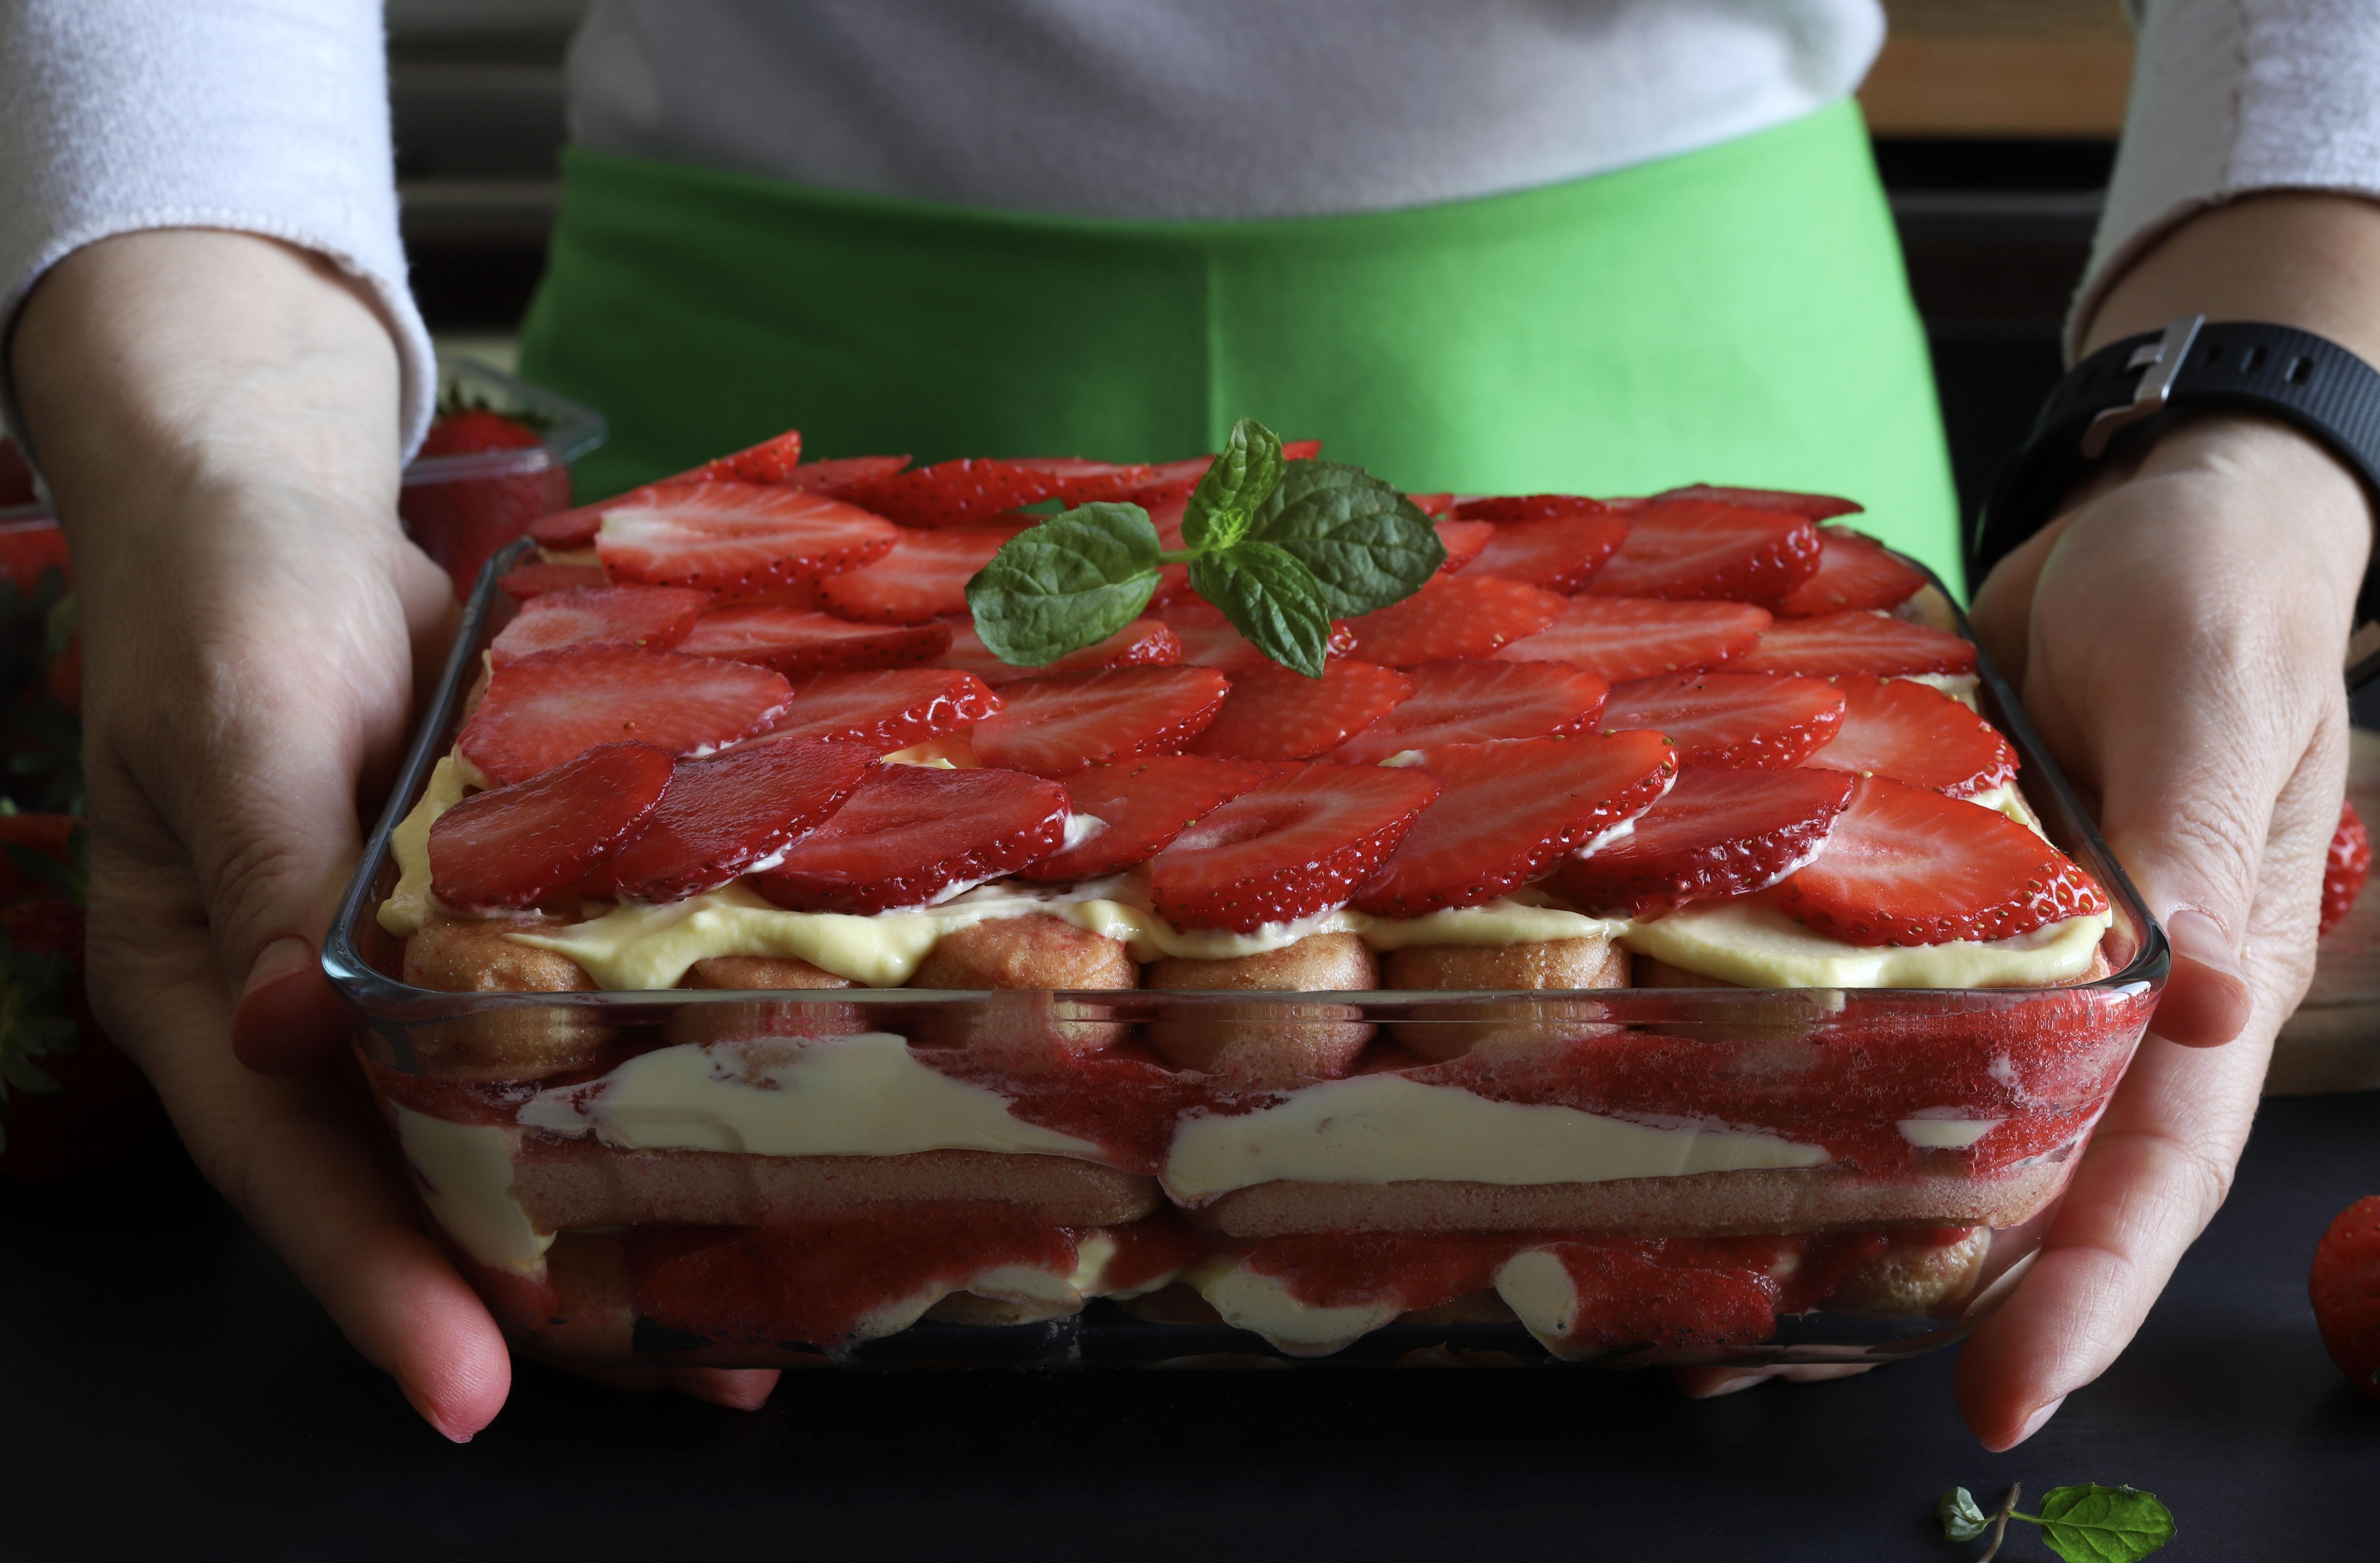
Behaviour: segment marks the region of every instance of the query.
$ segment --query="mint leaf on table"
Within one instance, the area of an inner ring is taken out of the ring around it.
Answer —
[[[1014,665],[1038,666],[1116,633],[1139,616],[1158,584],[1160,542],[1144,509],[1123,502],[1099,502],[1072,509],[1011,539],[967,583],[966,595],[979,636],[997,657]]]
[[[1281,438],[1254,419],[1237,419],[1224,445],[1188,498],[1183,520],[1183,536],[1190,549],[1227,548],[1244,539],[1257,512],[1281,483],[1284,463]]]
[[[1240,633],[1268,657],[1309,678],[1321,678],[1327,662],[1331,622],[1311,572],[1278,545],[1261,542],[1249,542],[1192,560],[1189,568],[1191,584],[1200,596],[1220,610]]]
[[[2039,1519],[2045,1543],[2069,1563],[2133,1563],[2164,1546],[2176,1534],[2172,1513],[2152,1495],[2126,1486],[2110,1487],[2091,1484],[2053,1489],[2043,1496]]]
[[[1991,1518],[1981,1509],[1969,1491],[1961,1485],[1951,1489],[1944,1495],[1937,1509],[1946,1536],[1952,1541],[1970,1541],[1982,1534],[1991,1525]]]
[[[1316,459],[1284,464],[1279,486],[1257,515],[1247,537],[1279,545],[1305,564],[1321,587],[1324,605],[1332,617],[1353,617],[1389,605],[1418,591],[1444,562],[1445,554],[1432,523],[1403,494],[1359,468]]]

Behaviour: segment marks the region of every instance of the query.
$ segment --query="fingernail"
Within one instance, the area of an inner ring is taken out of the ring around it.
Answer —
[[[2012,1447],[2026,1441],[2057,1414],[2063,1405],[2067,1397],[2061,1396],[2037,1408],[2027,1420],[2010,1447]]]
[[[2247,979],[2244,969],[2223,929],[2214,917],[2197,909],[2185,908],[2174,911],[2167,921],[2168,940],[2174,952],[2227,977],[2245,991]]]
[[[291,935],[274,940],[258,953],[241,992],[241,1000],[261,990],[305,970],[315,959],[311,946],[302,938]]]

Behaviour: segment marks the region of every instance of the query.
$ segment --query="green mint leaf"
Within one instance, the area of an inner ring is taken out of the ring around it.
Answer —
[[[1244,417],[1235,421],[1221,452],[1216,457],[1188,499],[1183,520],[1184,543],[1193,550],[1232,547],[1245,536],[1258,510],[1280,484],[1284,465],[1280,437],[1257,421]]]
[[[1352,617],[1390,604],[1416,592],[1444,562],[1445,554],[1431,521],[1397,489],[1355,467],[1318,459],[1285,463],[1278,488],[1258,511],[1247,537],[1278,545],[1305,563],[1319,585],[1324,607],[1332,617]]]
[[[992,653],[1014,665],[1038,666],[1111,636],[1141,614],[1159,580],[1160,540],[1144,509],[1130,504],[1100,502],[1072,509],[1013,538],[967,583],[966,595],[978,632]]]
[[[1231,548],[1203,555],[1189,564],[1190,582],[1198,594],[1220,609],[1241,634],[1269,658],[1309,678],[1321,678],[1327,660],[1331,620],[1312,573],[1295,556],[1281,547],[1262,542],[1245,542]]]
[[[2046,1545],[2070,1563],[2131,1563],[2156,1551],[2173,1538],[2176,1529],[2171,1512],[2152,1495],[2129,1487],[2085,1484],[2051,1489],[2041,1499],[2039,1521]]]
[[[1982,1510],[1970,1492],[1962,1486],[1957,1486],[1945,1493],[1937,1508],[1946,1539],[1962,1543],[1974,1539],[1990,1526],[1990,1518]]]

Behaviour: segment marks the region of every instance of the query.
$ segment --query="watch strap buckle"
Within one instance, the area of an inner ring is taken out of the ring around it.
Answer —
[[[2173,386],[2190,349],[2206,321],[2203,315],[2178,316],[2168,324],[2158,341],[2137,348],[2127,360],[2126,369],[2144,371],[2130,404],[2104,409],[2094,418],[2082,434],[2079,449],[2083,458],[2095,460],[2103,456],[2114,436],[2128,426],[2155,417],[2165,411]]]

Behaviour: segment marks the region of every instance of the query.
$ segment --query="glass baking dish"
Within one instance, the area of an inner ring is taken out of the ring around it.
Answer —
[[[2168,966],[2163,936],[1993,668],[1979,657],[1977,704],[2018,749],[2025,794],[2049,836],[2109,891],[2103,977],[2068,986],[1963,990],[1676,987],[1513,992],[835,991],[443,992],[403,982],[402,946],[374,918],[395,876],[390,839],[450,747],[486,643],[512,606],[493,580],[531,547],[517,543],[492,560],[323,949],[325,969],[355,1013],[357,1054],[410,1164],[431,1226],[520,1349],[569,1362],[739,1364],[1182,1363],[1860,1363],[1956,1341],[2013,1285],[2148,1021]],[[1142,1042],[1150,1028],[1376,1027],[1351,1075],[1296,1088],[1261,1089],[1167,1067]],[[1260,1178],[1248,1169],[1300,1136],[1329,1140],[1367,1169],[1344,1178]],[[875,1151],[852,1124],[898,1120]]]

